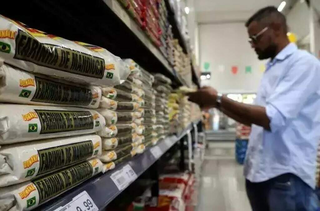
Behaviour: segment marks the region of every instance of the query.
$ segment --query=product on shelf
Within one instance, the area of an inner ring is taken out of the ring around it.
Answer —
[[[117,129],[116,125],[112,125],[104,127],[97,133],[97,134],[103,138],[110,138],[115,137],[118,133],[118,127]]]
[[[120,111],[135,111],[139,109],[140,107],[139,103],[133,102],[121,102],[113,100],[107,98],[102,96],[100,104],[100,108],[111,109],[109,110]]]
[[[2,104],[0,106],[0,145],[15,143],[48,138],[70,136],[93,133],[98,131],[105,127],[105,119],[97,112],[93,110],[75,108],[42,106],[16,105]]]
[[[77,137],[37,141],[5,146],[0,149],[0,187],[8,186],[30,180],[53,172],[97,156],[101,154],[102,149],[101,138],[96,135],[86,135]]]
[[[109,151],[103,151],[100,157],[99,157],[102,162],[106,163],[110,162],[127,155],[129,154],[133,157],[136,153],[136,152],[132,150],[136,149],[130,144],[128,144],[121,148],[117,148],[113,150]]]
[[[132,158],[132,154],[128,154],[122,157],[117,159],[117,160],[107,163],[103,165],[103,169],[102,172],[105,173],[108,171],[113,170],[117,165],[121,164],[121,163],[131,159]],[[134,149],[131,153],[135,153]]]
[[[113,100],[117,97],[117,92],[115,88],[111,87],[103,87],[101,88],[102,92],[102,95],[107,98]]]
[[[68,82],[52,78],[46,77],[42,75],[35,75],[31,73],[25,72],[5,64],[0,64],[0,90],[1,88],[0,97],[0,102],[5,102],[27,104],[39,104],[73,106],[92,108],[98,108],[101,97],[101,90],[99,87],[91,86],[81,86]]]
[[[97,174],[101,172],[103,165],[99,159],[93,159],[73,166],[52,174],[39,178],[35,179],[30,182],[26,182],[21,184],[15,185],[0,189],[0,211],[8,211],[15,210],[20,211],[25,210],[29,210],[33,209],[42,204],[56,197],[66,191],[76,186]]]
[[[123,61],[116,61],[115,57],[106,53],[102,54],[95,51],[89,50],[78,43],[74,42],[34,29],[30,28],[23,23],[11,20],[0,15],[0,30],[5,32],[7,36],[1,37],[0,40],[4,49],[0,51],[0,56],[4,61],[4,62],[30,72],[38,73],[55,77],[59,77],[68,80],[105,86],[111,86],[120,84],[120,75],[128,75],[119,72],[121,71],[129,71],[121,65],[115,64]],[[122,67],[117,69],[116,67]]]
[[[105,109],[97,109],[97,110],[105,119],[107,127],[108,126],[116,124],[118,120],[118,116],[116,112],[111,110]]]

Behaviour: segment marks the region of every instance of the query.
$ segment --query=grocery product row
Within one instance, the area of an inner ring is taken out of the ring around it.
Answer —
[[[106,49],[93,45],[77,41],[72,41],[31,28],[20,22],[0,15],[0,42],[2,46],[0,53],[0,74],[1,78],[0,109],[0,210],[31,210],[50,201],[65,192],[77,186],[98,174],[108,172],[134,157],[142,154],[149,148],[156,145],[160,141],[166,140],[169,134],[181,132],[194,119],[199,119],[201,115],[199,108],[187,101],[184,95],[185,89],[173,90],[171,80],[161,74],[150,74],[131,59],[123,59],[112,54]],[[101,184],[102,189],[108,191],[110,187]],[[159,148],[158,156],[164,152]],[[129,172],[135,172],[128,165]]]
[[[34,28],[40,29],[44,31],[64,37],[70,40],[83,41],[103,47],[114,54],[123,58],[132,58],[142,66],[153,73],[162,73],[173,81],[174,88],[181,85],[192,86],[193,83],[198,84],[194,77],[192,82],[184,80],[190,76],[189,71],[182,71],[183,75],[187,73],[188,77],[182,77],[178,70],[174,69],[173,64],[181,69],[184,60],[187,68],[189,67],[188,62],[190,55],[185,55],[186,58],[182,58],[179,52],[174,53],[173,44],[176,38],[166,32],[172,24],[166,18],[166,5],[161,1],[156,1],[151,10],[146,6],[147,10],[159,15],[148,19],[144,22],[152,26],[143,28],[138,25],[136,20],[127,9],[124,8],[121,3],[116,0],[94,1],[89,1],[85,0],[79,1],[75,4],[60,0],[54,3],[45,0],[40,2],[33,1],[28,3],[23,2],[19,2],[20,7],[26,9],[17,13],[14,7],[17,2],[14,1],[6,2],[5,9],[0,9],[0,14],[4,15],[23,22]],[[160,40],[161,46],[157,45],[151,40],[149,35],[155,34],[154,25],[159,30],[157,35]],[[169,59],[164,55],[171,55],[171,59]],[[150,29],[152,28],[152,33],[146,33]],[[41,21],[36,18],[41,16]]]

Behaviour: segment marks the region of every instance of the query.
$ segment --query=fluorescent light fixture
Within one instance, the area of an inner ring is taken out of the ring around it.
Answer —
[[[189,14],[190,10],[190,8],[189,7],[185,7],[185,13],[188,14]]]
[[[281,11],[285,8],[286,4],[286,1],[282,1],[279,6],[278,9],[279,12],[283,12]]]
[[[206,78],[206,76],[204,75],[202,75],[200,76],[201,80],[205,80]]]

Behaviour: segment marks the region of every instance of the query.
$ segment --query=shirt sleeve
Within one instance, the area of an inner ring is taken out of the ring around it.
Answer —
[[[319,88],[320,74],[319,64],[318,61],[310,56],[306,57],[299,58],[288,67],[288,70],[281,80],[271,96],[267,99],[266,104],[266,113],[270,120],[270,127],[272,132],[276,132],[280,128],[284,126],[288,120],[295,118],[298,115],[302,108],[309,98],[311,96],[317,92]]]

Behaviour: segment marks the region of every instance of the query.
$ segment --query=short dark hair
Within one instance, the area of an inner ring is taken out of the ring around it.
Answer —
[[[276,7],[272,6],[268,6],[268,7],[263,8],[258,11],[252,16],[251,16],[245,24],[246,28],[247,27],[254,21],[260,22],[264,22],[267,25],[275,21],[282,24],[284,28],[285,32],[287,32],[287,25],[286,18],[282,13],[278,11]]]

